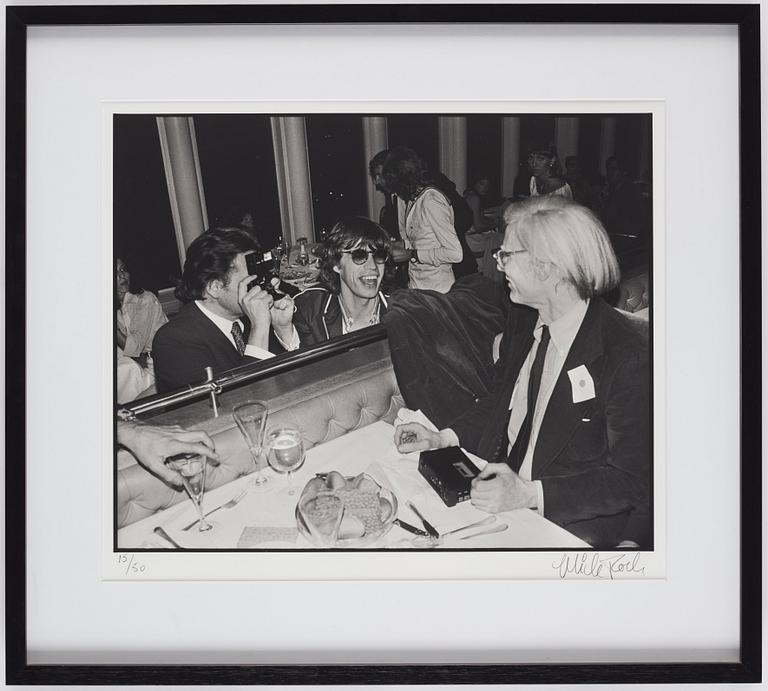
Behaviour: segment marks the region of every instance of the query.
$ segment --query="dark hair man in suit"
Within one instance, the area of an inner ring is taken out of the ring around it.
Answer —
[[[181,284],[176,290],[176,297],[185,303],[178,315],[156,333],[152,348],[158,392],[174,389],[205,379],[205,367],[212,367],[215,374],[245,364],[272,357],[270,350],[271,324],[290,323],[294,303],[287,296],[275,302],[270,294],[258,286],[248,287],[254,278],[247,274],[245,255],[257,249],[254,239],[244,230],[228,228],[207,231],[193,241],[188,248]]]
[[[604,227],[590,210],[562,197],[549,195],[510,205],[505,214],[506,231],[501,250],[496,253],[498,269],[504,272],[512,301],[491,393],[479,399],[445,429],[435,433],[416,423],[398,426],[395,437],[400,453],[459,445],[490,461],[472,483],[471,502],[488,513],[532,508],[597,548],[643,548],[651,546],[650,485],[649,373],[646,335],[624,315],[599,298],[618,284],[619,266]]]

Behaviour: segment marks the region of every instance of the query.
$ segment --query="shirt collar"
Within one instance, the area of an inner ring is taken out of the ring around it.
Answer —
[[[243,322],[239,319],[231,320],[214,313],[205,307],[202,300],[196,300],[195,304],[205,316],[211,320],[225,335],[229,335],[232,329],[232,325],[236,322],[243,328]]]
[[[568,352],[576,336],[586,314],[589,304],[589,300],[584,301],[579,300],[571,309],[549,325],[549,329],[551,340],[555,347],[562,353]],[[534,330],[534,338],[539,343],[541,336],[543,323],[539,317]]]

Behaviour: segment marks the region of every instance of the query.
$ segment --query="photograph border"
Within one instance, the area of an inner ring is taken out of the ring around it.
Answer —
[[[25,377],[26,345],[26,73],[27,27],[52,26],[275,23],[288,24],[416,23],[669,24],[716,24],[737,26],[739,43],[740,303],[741,504],[740,509],[740,663],[625,664],[359,665],[28,665],[26,639],[26,508],[25,463],[6,463],[6,682],[12,684],[321,684],[593,683],[661,682],[672,683],[758,682],[761,678],[761,569],[762,525],[753,518],[761,515],[762,472],[759,463],[744,464],[744,458],[761,457],[761,237],[761,207],[760,56],[759,5],[369,5],[219,6],[201,5],[151,6],[6,7],[6,457],[26,457]]]

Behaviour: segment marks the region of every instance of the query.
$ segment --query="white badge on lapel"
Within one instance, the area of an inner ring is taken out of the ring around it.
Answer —
[[[577,403],[589,400],[595,398],[595,391],[594,382],[585,365],[581,365],[566,372],[571,382],[573,403]]]

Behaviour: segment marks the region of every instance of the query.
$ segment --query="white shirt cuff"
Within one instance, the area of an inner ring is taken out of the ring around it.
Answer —
[[[542,517],[544,514],[544,499],[543,486],[541,481],[534,481],[537,495],[537,503],[536,510]]]
[[[455,432],[451,428],[447,428],[440,431],[441,441],[446,443],[443,445],[451,447],[456,446],[460,446],[459,440]]]
[[[280,343],[285,349],[289,351],[293,351],[299,349],[300,345],[300,339],[295,326],[292,326],[292,332],[291,339],[289,343],[284,342],[277,333],[275,330],[275,336]]]
[[[253,345],[247,344],[245,350],[245,355],[251,357],[262,360],[267,359],[274,357],[274,354],[270,352],[259,347]]]

